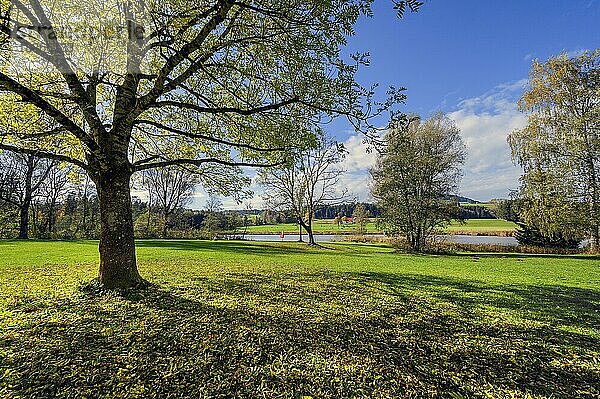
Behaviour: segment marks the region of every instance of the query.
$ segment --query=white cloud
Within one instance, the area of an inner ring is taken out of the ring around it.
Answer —
[[[527,79],[501,84],[480,96],[467,99],[460,102],[456,110],[448,115],[459,127],[468,152],[460,193],[465,196],[484,201],[494,198],[507,197],[511,190],[518,188],[518,181],[521,171],[512,161],[509,147],[506,140],[508,135],[516,129],[523,128],[528,118],[517,109],[516,103],[527,84]],[[343,179],[345,186],[358,197],[358,201],[371,201],[369,185],[370,181],[369,170],[376,163],[376,152],[369,153],[360,135],[352,135],[344,143],[348,154],[342,166],[347,172]]]
[[[516,129],[521,128],[526,124],[526,116],[517,110],[516,103],[527,83],[526,78],[518,81],[501,84],[480,96],[462,100],[455,111],[448,113],[449,117],[454,120],[460,130],[468,152],[460,193],[465,196],[484,201],[494,198],[507,197],[511,191],[517,188],[521,170],[512,163],[510,152],[506,139],[509,134]],[[351,133],[344,143],[345,147],[348,152],[341,166],[346,172],[341,180],[341,184],[360,201],[373,201],[370,192],[370,179],[369,170],[375,165],[377,153],[367,151],[368,145],[363,142],[363,136]],[[249,201],[254,209],[261,209],[264,205],[261,197],[263,190],[254,179],[250,188],[254,193],[254,197]],[[203,209],[208,195],[200,186],[195,194],[190,207],[194,209]],[[243,209],[245,205],[236,203],[232,198],[221,198],[225,209]],[[256,176],[256,172],[249,169],[245,172],[250,176]]]
[[[344,143],[347,153],[345,158],[341,166],[346,172],[341,179],[341,182],[351,195],[355,196],[358,201],[363,202],[368,202],[372,201],[370,193],[370,178],[369,171],[375,164],[377,157],[376,151],[368,151],[368,145],[364,143],[361,135],[356,134],[349,137]]]
[[[343,169],[351,173],[364,171],[370,169],[375,163],[377,157],[375,151],[368,151],[368,146],[364,142],[364,137],[360,135],[356,134],[351,136],[344,142],[344,146],[347,152],[346,156],[342,164]]]
[[[498,197],[507,197],[512,189],[516,189],[521,171],[512,162],[509,148],[506,139],[508,135],[516,129],[522,128],[526,123],[527,117],[517,110],[516,102],[527,83],[526,79],[500,85],[481,96],[468,99],[461,102],[457,110],[448,114],[456,123],[459,128],[468,151],[461,191],[463,195],[481,200],[487,200]]]
[[[518,181],[521,171],[512,161],[509,147],[506,140],[509,133],[524,126],[527,120],[526,116],[517,110],[516,103],[526,84],[526,80],[502,84],[480,96],[461,101],[455,111],[448,114],[461,130],[461,135],[467,147],[467,158],[460,193],[465,196],[484,201],[494,198],[507,197],[511,190],[518,188]],[[342,181],[348,190],[357,195],[359,201],[372,201],[369,185],[370,181],[369,170],[376,163],[376,152],[369,153],[360,135],[353,135],[344,142],[348,154],[342,166],[347,172]]]
[[[256,168],[244,167],[243,170],[247,177],[251,178],[251,183],[247,190],[251,191],[253,194],[252,198],[245,199],[240,203],[231,197],[217,196],[222,202],[223,208],[227,210],[235,210],[246,209],[248,202],[252,209],[260,209],[264,207],[264,202],[262,198],[263,188],[258,184],[257,179],[258,172]],[[189,208],[198,210],[205,209],[209,194],[202,186],[198,186],[193,195]]]

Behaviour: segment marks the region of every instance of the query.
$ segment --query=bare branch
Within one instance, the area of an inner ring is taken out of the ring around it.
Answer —
[[[249,167],[266,168],[279,166],[285,163],[285,161],[266,163],[247,162],[227,161],[222,159],[211,157],[212,158],[194,159],[183,159],[185,158],[171,160],[167,160],[156,162],[151,162],[158,158],[163,158],[160,156],[153,156],[146,159],[138,161],[133,164],[133,170],[138,171],[153,168],[163,167],[177,165],[189,165],[200,166],[209,163],[214,163],[229,166],[242,166]]]
[[[237,143],[221,139],[211,136],[197,133],[193,133],[167,126],[157,122],[149,120],[137,120],[134,124],[145,124],[150,125],[169,132],[191,138],[207,140],[212,142],[226,145],[238,148],[243,148],[259,152],[278,152],[287,150],[283,147],[269,148],[258,147],[242,143]]]
[[[233,113],[241,115],[247,116],[272,110],[276,110],[291,104],[297,103],[300,101],[298,97],[294,97],[284,101],[254,108],[244,109],[233,107],[204,107],[196,105],[196,104],[173,101],[168,100],[155,102],[150,105],[150,107],[159,108],[159,107],[168,106],[191,110],[202,113],[217,114]]]
[[[73,164],[78,166],[87,171],[89,170],[88,165],[81,161],[71,157],[63,155],[48,152],[36,149],[31,149],[18,147],[1,143],[0,144],[0,149],[10,151],[16,153],[32,155],[43,158],[54,160],[61,162],[65,162]]]

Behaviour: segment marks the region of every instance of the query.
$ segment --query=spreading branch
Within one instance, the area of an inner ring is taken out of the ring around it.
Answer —
[[[40,158],[44,158],[61,162],[65,162],[73,164],[89,172],[89,166],[85,163],[77,159],[67,156],[37,149],[32,149],[19,147],[11,145],[0,143],[0,149],[17,153],[22,154],[33,155]]]
[[[187,159],[183,158],[170,160],[165,160],[156,162],[152,162],[153,160],[162,158],[159,156],[154,156],[133,163],[133,171],[139,171],[154,168],[158,168],[170,166],[182,166],[187,165],[200,166],[209,163],[213,163],[227,166],[240,167],[247,167],[266,168],[284,165],[285,161],[280,161],[267,163],[255,162],[247,162],[229,161],[213,157],[198,159]]]

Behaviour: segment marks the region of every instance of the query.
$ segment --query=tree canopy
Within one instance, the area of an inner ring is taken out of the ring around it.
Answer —
[[[457,191],[462,173],[461,167],[465,158],[465,149],[458,129],[448,117],[440,113],[424,121],[417,117],[408,117],[393,124],[387,133],[376,165],[371,172],[373,179],[372,193],[382,213],[379,222],[388,234],[404,236],[410,248],[415,251],[423,251],[427,240],[437,227],[459,216],[459,207],[457,202],[446,198]]]
[[[387,99],[376,102],[374,88],[361,88],[354,77],[360,65],[368,63],[365,54],[356,54],[346,63],[340,52],[360,15],[370,15],[370,0],[265,0],[196,2],[185,0],[158,0],[148,1],[92,0],[88,2],[44,0],[1,0],[0,17],[0,149],[70,162],[84,169],[96,183],[101,210],[100,279],[105,286],[131,286],[141,280],[136,268],[129,183],[133,173],[151,168],[181,165],[198,168],[213,163],[229,167],[279,165],[290,151],[316,144],[315,128],[321,123],[339,115],[346,116],[355,128],[368,134],[376,128],[368,122],[405,98],[401,89],[389,89]],[[419,5],[416,1],[396,2],[400,15],[407,8],[415,11]]]

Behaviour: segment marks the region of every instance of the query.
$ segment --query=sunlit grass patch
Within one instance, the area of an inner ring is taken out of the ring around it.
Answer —
[[[498,397],[597,397],[600,372],[600,271],[598,258],[587,256],[467,255],[445,256],[420,256],[397,254],[384,245],[332,244],[322,249],[292,243],[207,242],[183,241],[140,241],[137,249],[141,274],[155,284],[150,290],[123,295],[112,294],[94,295],[78,290],[96,274],[97,242],[1,242],[0,283],[2,290],[0,305],[0,397],[94,397],[121,398],[254,397],[285,398],[307,395],[314,398],[367,397]]]

